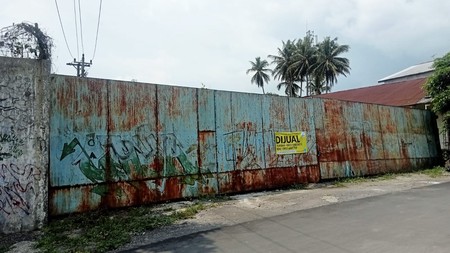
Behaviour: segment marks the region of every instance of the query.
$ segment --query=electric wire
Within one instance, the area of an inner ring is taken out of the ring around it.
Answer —
[[[74,0],[73,3],[74,12],[75,28],[76,34],[77,50],[77,55],[78,59],[80,57],[79,50],[79,41],[78,32],[77,17],[76,4],[76,0]]]
[[[93,55],[92,57],[92,61],[95,57],[96,53],[97,45],[99,30],[100,21],[102,8],[102,0],[100,0],[99,10],[98,17],[97,28],[95,42]]]
[[[55,3],[57,11],[60,24],[64,38],[66,46],[72,58],[74,58],[69,47],[65,33],[64,28],[63,26],[61,17],[58,5],[57,0],[55,0]]]
[[[82,21],[81,4],[81,0],[78,0],[79,14],[80,28],[81,42],[82,50],[82,54],[84,54],[84,45],[83,32]]]

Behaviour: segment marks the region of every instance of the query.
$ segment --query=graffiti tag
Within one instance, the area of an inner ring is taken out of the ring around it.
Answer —
[[[7,215],[13,214],[17,214],[21,212],[27,215],[30,215],[31,206],[31,202],[30,196],[36,196],[36,192],[34,188],[34,181],[40,179],[41,175],[41,170],[32,164],[28,164],[24,166],[20,166],[13,163],[5,164],[7,163],[0,163],[0,213],[3,213]]]
[[[13,133],[12,134],[0,133],[0,161],[2,161],[12,157],[17,158],[23,154],[22,147],[23,149],[24,141],[20,139]]]
[[[113,180],[129,180],[138,177],[147,178],[152,177],[186,175],[198,174],[199,168],[191,161],[193,156],[196,157],[196,153],[197,145],[192,145],[187,148],[184,148],[174,134],[165,134],[156,136],[155,134],[143,135],[112,135],[108,136],[102,135],[89,134],[84,137],[75,137],[69,142],[64,143],[59,160],[61,161],[69,159],[72,165],[77,166],[82,174],[93,183],[98,183]]]

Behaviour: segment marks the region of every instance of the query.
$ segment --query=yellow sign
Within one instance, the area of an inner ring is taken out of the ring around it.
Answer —
[[[291,154],[306,153],[307,151],[307,141],[305,132],[275,132],[275,144],[276,154],[280,155]]]

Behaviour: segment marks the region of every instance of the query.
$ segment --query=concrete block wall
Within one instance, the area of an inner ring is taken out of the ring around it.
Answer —
[[[0,232],[7,233],[32,230],[41,227],[47,218],[48,186],[47,180],[48,174],[49,107],[48,96],[48,86],[50,71],[50,61],[44,60],[35,60],[0,57]]]

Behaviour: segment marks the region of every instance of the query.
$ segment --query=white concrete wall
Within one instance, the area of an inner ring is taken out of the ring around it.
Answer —
[[[50,70],[50,61],[8,58],[0,56],[0,232],[6,233],[31,230],[41,227],[47,218],[47,209],[48,187],[47,183],[48,165],[49,118],[48,85]]]
[[[443,117],[442,114],[438,114],[437,123],[437,125],[439,133],[439,137],[441,149],[446,149],[448,150],[450,148],[448,144],[448,141],[447,132],[444,127]]]

